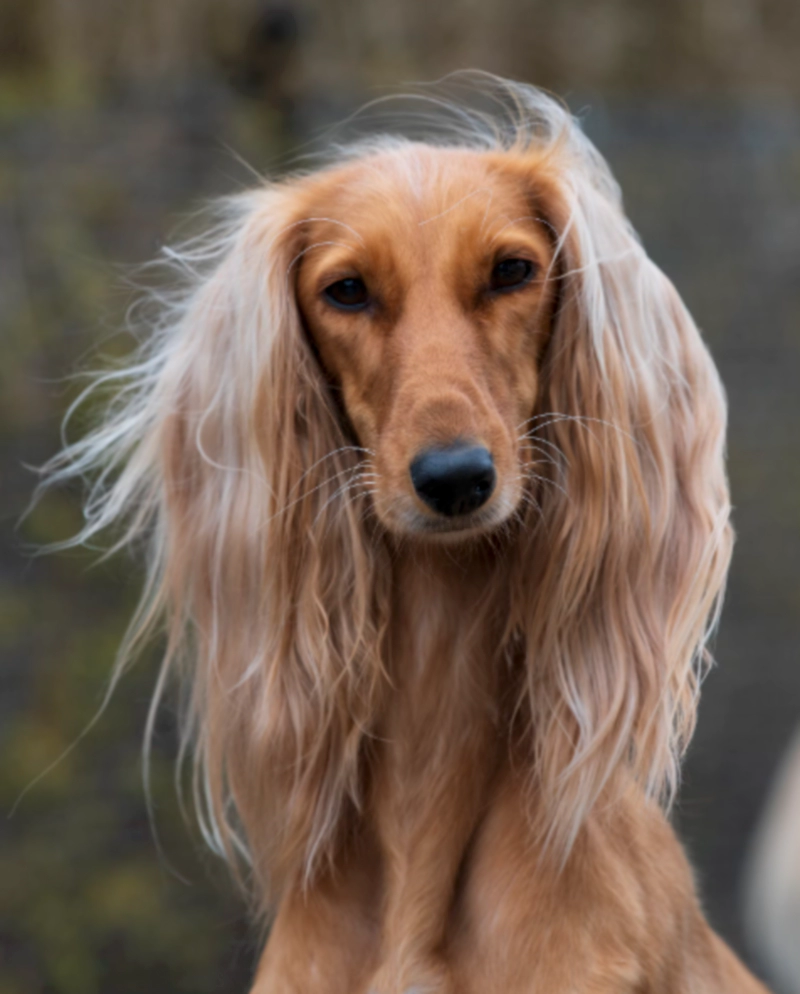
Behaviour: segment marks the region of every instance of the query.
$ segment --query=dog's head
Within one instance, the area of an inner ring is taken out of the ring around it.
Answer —
[[[351,151],[330,166],[236,197],[213,235],[169,256],[192,280],[187,294],[165,312],[104,425],[54,461],[55,479],[101,469],[82,540],[128,513],[127,539],[151,536],[151,570],[141,628],[167,612],[171,622],[168,662],[183,649],[192,654],[190,727],[202,768],[197,782],[218,842],[232,851],[240,844],[239,824],[254,847],[257,875],[304,860],[308,869],[325,850],[348,800],[359,803],[363,736],[370,732],[387,686],[380,643],[391,607],[391,550],[404,542],[466,544],[501,532],[492,549],[502,562],[509,634],[527,661],[520,705],[531,731],[531,763],[554,833],[566,847],[615,769],[628,768],[652,791],[670,793],[695,714],[698,666],[729,559],[728,497],[723,463],[725,404],[714,366],[673,286],[645,254],[624,215],[617,186],[599,155],[561,105],[531,88],[508,85],[518,118],[489,132],[484,118],[457,109],[458,140],[440,144],[385,140]]]
[[[378,517],[388,529],[426,539],[444,534],[458,538],[499,525],[519,507],[526,486],[531,447],[526,440],[536,403],[541,362],[547,345],[557,293],[554,235],[544,209],[546,170],[540,178],[533,159],[413,144],[369,157],[307,182],[298,198],[299,232],[295,232],[295,271],[290,275],[303,323],[364,453],[365,475]]]

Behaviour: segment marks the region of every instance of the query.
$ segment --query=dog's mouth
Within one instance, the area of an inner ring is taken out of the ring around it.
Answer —
[[[464,513],[447,515],[436,513],[423,506],[411,495],[396,496],[386,502],[378,501],[375,508],[378,517],[389,531],[408,538],[415,538],[425,541],[448,543],[461,542],[487,535],[502,527],[513,517],[520,503],[521,495],[502,492],[496,495],[490,503]]]
[[[481,514],[477,513],[456,519],[440,520],[420,517],[410,531],[418,537],[438,541],[462,541],[482,536],[493,531],[503,523],[503,519],[497,519],[496,515],[488,513]]]

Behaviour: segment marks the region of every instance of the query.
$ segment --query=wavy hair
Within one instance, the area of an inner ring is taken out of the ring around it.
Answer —
[[[77,476],[91,479],[79,543],[121,526],[115,548],[144,541],[148,552],[145,592],[117,665],[120,669],[146,636],[165,627],[165,655],[148,729],[169,676],[175,672],[185,688],[182,755],[194,755],[194,795],[207,841],[236,865],[246,860],[261,896],[296,872],[310,880],[364,801],[365,757],[379,711],[392,691],[383,666],[383,640],[391,605],[385,538],[369,506],[369,488],[360,485],[363,457],[303,328],[292,289],[298,193],[314,182],[313,169],[224,201],[221,222],[207,235],[165,253],[164,261],[182,288],[173,298],[156,295],[156,314],[140,352],[123,368],[97,378],[114,396],[95,430],[67,447],[44,468],[50,485]],[[725,401],[717,374],[692,320],[668,279],[648,258],[624,214],[618,188],[605,162],[561,104],[533,87],[492,79],[456,79],[480,99],[425,93],[400,126],[430,145],[536,154],[548,168],[538,207],[554,233],[558,305],[528,438],[554,455],[544,480],[533,478],[508,567],[513,580],[508,638],[525,658],[518,708],[530,746],[530,783],[544,803],[546,836],[565,854],[600,794],[621,770],[630,771],[649,793],[668,803],[676,790],[680,758],[693,730],[698,690],[730,554],[729,502],[724,467]],[[337,145],[321,168],[409,144],[411,137],[384,134]]]

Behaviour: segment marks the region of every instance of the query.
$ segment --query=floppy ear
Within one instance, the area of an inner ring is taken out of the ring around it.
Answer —
[[[692,320],[670,281],[648,258],[623,213],[616,184],[592,146],[570,147],[555,145],[551,162],[538,163],[534,182],[538,212],[550,222],[557,251],[553,274],[559,285],[559,304],[543,366],[541,391],[530,434],[532,446],[549,457],[536,472],[553,481],[540,484],[536,498],[542,513],[528,511],[528,545],[521,551],[516,618],[525,635],[528,659],[526,695],[539,785],[546,799],[547,833],[566,852],[600,791],[624,781],[621,771],[630,771],[650,793],[668,802],[676,791],[680,758],[693,730],[699,683],[706,656],[705,646],[726,575],[732,541],[724,464],[725,400],[716,370]]]
[[[263,892],[280,887],[287,874],[310,873],[334,845],[348,808],[359,803],[361,744],[383,683],[377,649],[382,599],[367,511],[358,479],[360,451],[345,437],[330,391],[304,332],[294,297],[294,268],[306,247],[295,185],[287,183],[234,199],[222,232],[170,255],[180,271],[192,270],[190,290],[164,314],[143,358],[121,374],[125,382],[106,420],[95,433],[66,451],[51,468],[56,478],[100,468],[100,479],[87,508],[88,522],[79,540],[123,517],[129,522],[123,543],[147,534],[151,545],[148,588],[127,647],[166,614],[169,640],[164,670],[179,664],[188,690],[184,751],[191,747],[197,759],[195,790],[207,837],[225,856],[245,855]],[[108,486],[109,473],[118,466],[122,472]]]
[[[191,714],[201,765],[199,774],[208,816],[225,849],[231,850],[240,827],[262,890],[279,887],[288,874],[312,873],[320,858],[329,854],[348,807],[360,803],[361,739],[373,716],[383,682],[377,647],[381,598],[363,491],[359,486],[360,452],[343,434],[340,418],[303,329],[294,296],[294,267],[304,252],[302,218],[292,217],[293,191],[281,188],[255,196],[223,260],[190,301],[183,319],[183,340],[164,374],[169,383],[163,426],[165,572],[168,602],[178,625],[190,618],[196,643]]]

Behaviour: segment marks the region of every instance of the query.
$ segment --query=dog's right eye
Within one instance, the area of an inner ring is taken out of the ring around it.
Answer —
[[[369,296],[365,283],[360,278],[353,277],[340,280],[325,288],[323,292],[327,301],[339,309],[350,310],[359,310],[365,307],[369,301]]]

